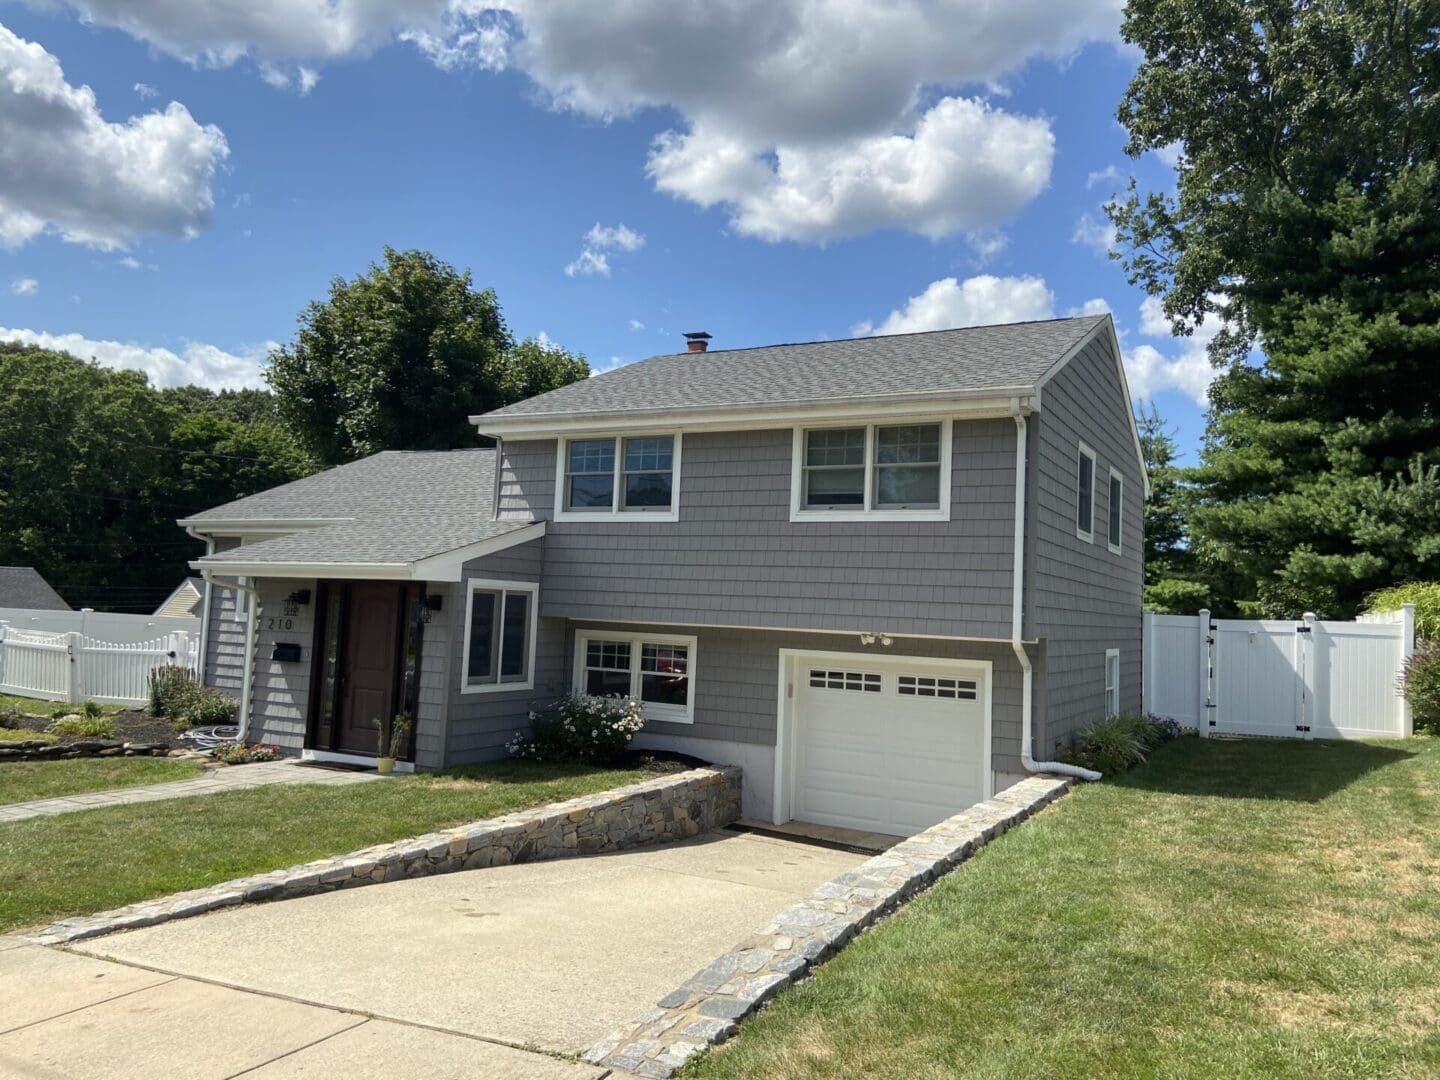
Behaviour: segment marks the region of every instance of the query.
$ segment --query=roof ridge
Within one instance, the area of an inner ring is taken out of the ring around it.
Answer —
[[[1044,319],[1020,320],[1001,323],[992,323],[885,334],[855,335],[836,338],[824,338],[802,341],[784,342],[720,349],[707,349],[703,355],[711,356],[721,354],[816,345],[822,345],[919,337],[973,331],[1066,322],[1083,322],[1111,317],[1108,312],[1093,315],[1061,316]],[[673,357],[686,357],[693,358],[699,354],[684,351],[656,354],[633,362],[629,366],[649,360]]]

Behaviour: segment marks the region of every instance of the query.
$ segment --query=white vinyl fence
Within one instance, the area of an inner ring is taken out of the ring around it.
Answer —
[[[145,641],[116,642],[100,640],[78,632],[56,633],[19,629],[0,620],[0,693],[73,703],[91,700],[104,704],[141,705],[147,701],[149,674],[154,668],[177,663],[198,671],[199,635],[180,630]]]
[[[1402,737],[1413,733],[1410,712],[1399,692],[1398,680],[1405,661],[1414,650],[1414,611],[1408,604],[1404,609],[1347,622],[1318,621],[1312,613],[1299,620],[1212,620],[1207,610],[1196,616],[1144,615],[1144,694],[1146,710],[1197,728],[1201,734],[1236,734],[1315,738]]]

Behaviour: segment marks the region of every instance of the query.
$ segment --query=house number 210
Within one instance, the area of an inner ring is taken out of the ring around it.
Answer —
[[[271,617],[267,619],[267,629],[274,630],[288,631],[293,629],[294,620],[289,618],[283,618]]]

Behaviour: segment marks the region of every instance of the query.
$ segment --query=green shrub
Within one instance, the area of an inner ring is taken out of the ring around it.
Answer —
[[[1057,756],[1060,761],[1094,770],[1106,775],[1118,774],[1144,762],[1155,748],[1185,732],[1182,726],[1172,719],[1147,714],[1129,713],[1094,722],[1077,733],[1073,747],[1059,749]]]
[[[619,758],[635,732],[643,725],[643,711],[640,702],[626,697],[601,697],[571,693],[542,713],[532,711],[529,715],[532,727],[531,734],[518,733],[508,744],[509,751],[516,756],[540,761],[609,764]]]
[[[100,705],[92,700],[87,700],[81,703],[79,711],[79,715],[87,719],[93,720],[105,716],[104,711]]]
[[[186,705],[184,711],[178,719],[184,720],[187,727],[201,727],[232,724],[235,720],[236,703],[223,693],[213,688],[200,687]]]
[[[108,738],[112,736],[113,730],[111,719],[103,715],[91,716],[76,714],[61,717],[52,722],[46,729],[49,733],[60,736],[96,738]]]
[[[18,729],[20,726],[20,721],[22,714],[18,706],[11,705],[0,710],[0,728],[9,729]]]
[[[1411,582],[1374,591],[1366,597],[1365,606],[1366,613],[1374,613],[1396,611],[1407,603],[1415,606],[1415,632],[1417,641],[1429,641],[1440,637],[1440,582]]]
[[[260,743],[248,745],[237,743],[226,743],[213,750],[213,757],[224,764],[237,765],[256,762],[266,762],[279,760],[283,754],[278,746]]]
[[[1414,731],[1440,735],[1440,638],[1434,638],[1408,659],[1401,676],[1401,690],[1412,711]]]
[[[197,677],[186,668],[178,665],[166,665],[152,670],[148,681],[149,712],[153,717],[161,718],[180,715],[183,710],[182,706],[192,698],[199,687]]]

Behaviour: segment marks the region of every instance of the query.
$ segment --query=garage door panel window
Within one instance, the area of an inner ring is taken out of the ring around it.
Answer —
[[[467,602],[462,691],[468,693],[532,688],[535,638],[534,613],[537,584],[471,580]]]
[[[812,688],[861,692],[880,693],[882,688],[882,676],[877,673],[820,669],[811,669],[809,673],[809,683]]]
[[[694,694],[693,679],[694,639],[644,636],[628,637],[591,637],[577,636],[577,681],[585,693],[598,696],[626,696],[641,701],[647,720],[692,723]]]
[[[932,676],[902,674],[898,678],[898,693],[904,696],[974,701],[978,699],[978,684],[973,680],[969,680]]]

